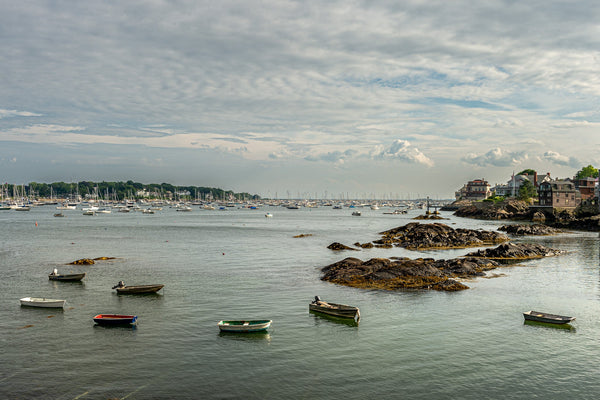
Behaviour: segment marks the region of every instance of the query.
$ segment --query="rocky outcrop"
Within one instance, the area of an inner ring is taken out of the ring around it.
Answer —
[[[517,224],[512,225],[504,225],[497,229],[499,230],[508,233],[508,234],[521,236],[528,235],[540,236],[549,235],[554,235],[562,232],[561,230],[550,227],[546,225],[539,224],[525,225]]]
[[[327,248],[331,250],[338,251],[345,250],[349,250],[358,251],[358,249],[352,248],[337,242],[333,242],[335,243],[331,243]]]
[[[448,218],[444,218],[437,214],[432,214],[426,214],[420,215],[411,219],[415,220],[441,220],[446,219]]]
[[[511,199],[500,202],[487,201],[479,202],[474,202],[469,205],[465,205],[458,208],[454,215],[461,217],[473,218],[490,220],[513,219],[531,219],[531,213],[529,209],[529,204],[523,201],[512,199]]]
[[[561,229],[568,229],[588,231],[596,232],[600,231],[600,215],[578,218],[574,215],[563,211],[555,214],[552,219],[546,219],[546,224]]]
[[[444,205],[440,210],[443,211],[455,211],[462,207],[469,206],[473,204],[473,200],[468,200],[460,199],[462,200],[457,200],[449,204]]]
[[[406,258],[391,259],[374,258],[364,262],[356,258],[346,258],[346,259],[322,268],[323,275],[321,279],[333,283],[360,288],[394,290],[403,289],[426,289],[452,291],[468,289],[467,286],[455,280],[457,278],[465,278],[485,275],[484,271],[496,268],[500,265],[496,261],[472,258],[466,258],[446,260],[436,260],[429,258],[410,259]]]
[[[479,230],[459,229],[455,229],[447,225],[439,223],[427,224],[421,224],[417,222],[413,222],[403,226],[379,233],[384,237],[373,242],[376,245],[385,245],[401,247],[411,250],[438,249],[463,248],[498,244],[507,241],[508,237],[502,233]]]
[[[465,257],[485,258],[485,259],[505,262],[506,261],[511,262],[554,256],[562,254],[561,250],[554,249],[535,243],[505,243],[495,248],[482,250],[465,255]]]

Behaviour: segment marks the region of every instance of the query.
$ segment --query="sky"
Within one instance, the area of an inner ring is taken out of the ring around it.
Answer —
[[[275,198],[451,198],[466,181],[483,178],[492,184],[508,182],[512,173],[531,168],[558,178],[572,177],[581,167],[600,164],[600,1],[524,1],[349,0],[313,1],[246,0],[102,1],[0,1],[0,180],[7,183],[98,181],[126,181],[214,187]]]

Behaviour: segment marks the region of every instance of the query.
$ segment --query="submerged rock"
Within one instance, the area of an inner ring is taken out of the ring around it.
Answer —
[[[345,250],[349,250],[358,251],[358,249],[352,248],[337,242],[333,242],[335,243],[330,244],[327,248],[331,250],[338,251]]]
[[[95,264],[95,261],[92,259],[84,258],[72,262],[69,264],[74,265],[91,265]]]

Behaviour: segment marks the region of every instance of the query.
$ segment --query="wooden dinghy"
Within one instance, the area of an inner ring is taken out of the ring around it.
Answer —
[[[21,306],[35,307],[46,308],[63,308],[67,300],[57,299],[38,298],[32,297],[26,297],[20,299]]]
[[[93,319],[96,324],[106,326],[131,326],[137,324],[137,316],[133,315],[108,314],[107,314],[99,314],[95,316],[94,315]]]
[[[69,281],[71,282],[80,281],[85,277],[86,273],[81,273],[63,274],[59,274],[56,268],[53,272],[48,275],[49,280],[58,281]]]
[[[116,289],[118,294],[144,294],[155,293],[164,287],[164,284],[136,285],[125,285],[123,281],[120,281],[117,285],[112,288]]]
[[[558,324],[566,324],[572,322],[576,317],[563,316],[554,314],[544,313],[536,311],[528,311],[523,313],[525,321],[531,321],[547,323]]]
[[[360,313],[359,308],[343,304],[329,303],[321,300],[319,296],[315,296],[315,300],[309,304],[309,310],[315,312],[321,313],[337,317],[344,318],[349,318],[354,319],[357,323],[360,319]]]
[[[221,332],[233,332],[242,333],[257,332],[266,331],[270,326],[273,320],[223,320],[218,322],[218,326]]]

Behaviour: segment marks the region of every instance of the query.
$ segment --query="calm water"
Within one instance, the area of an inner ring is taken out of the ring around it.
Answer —
[[[321,282],[319,268],[348,256],[366,258],[395,256],[449,258],[465,254],[467,250],[414,252],[398,249],[335,253],[325,247],[335,240],[348,245],[378,239],[377,232],[408,223],[413,215],[390,215],[364,208],[362,217],[351,217],[351,210],[263,208],[259,210],[235,209],[183,213],[168,209],[151,216],[138,213],[83,216],[81,211],[65,211],[66,218],[53,218],[54,209],[48,206],[26,212],[0,211],[0,342],[0,398],[98,399],[113,398],[142,399],[154,398],[363,399],[368,397],[476,399],[487,398],[597,398],[600,392],[600,279],[598,234],[580,233],[525,239],[569,251],[566,255],[493,271],[501,277],[466,282],[472,289],[456,293],[365,291]],[[360,306],[362,319],[359,327],[339,323],[308,313],[308,304],[315,294],[326,300]],[[269,334],[221,335],[216,325],[220,319],[273,319]],[[571,330],[524,325],[522,312],[533,309],[578,317]],[[137,329],[95,327],[92,316],[98,313],[132,313],[140,317]],[[158,296],[117,296],[111,288],[121,279],[130,284],[164,283],[165,287]],[[65,311],[21,308],[18,298],[29,296],[68,299]],[[87,275],[82,284],[49,282],[46,275],[55,267],[62,271],[85,271]],[[456,218],[447,213],[447,223],[454,227],[496,229],[500,223]],[[89,266],[75,267],[62,265],[77,259],[103,256],[119,258]],[[301,233],[314,235],[306,238],[292,238]]]

